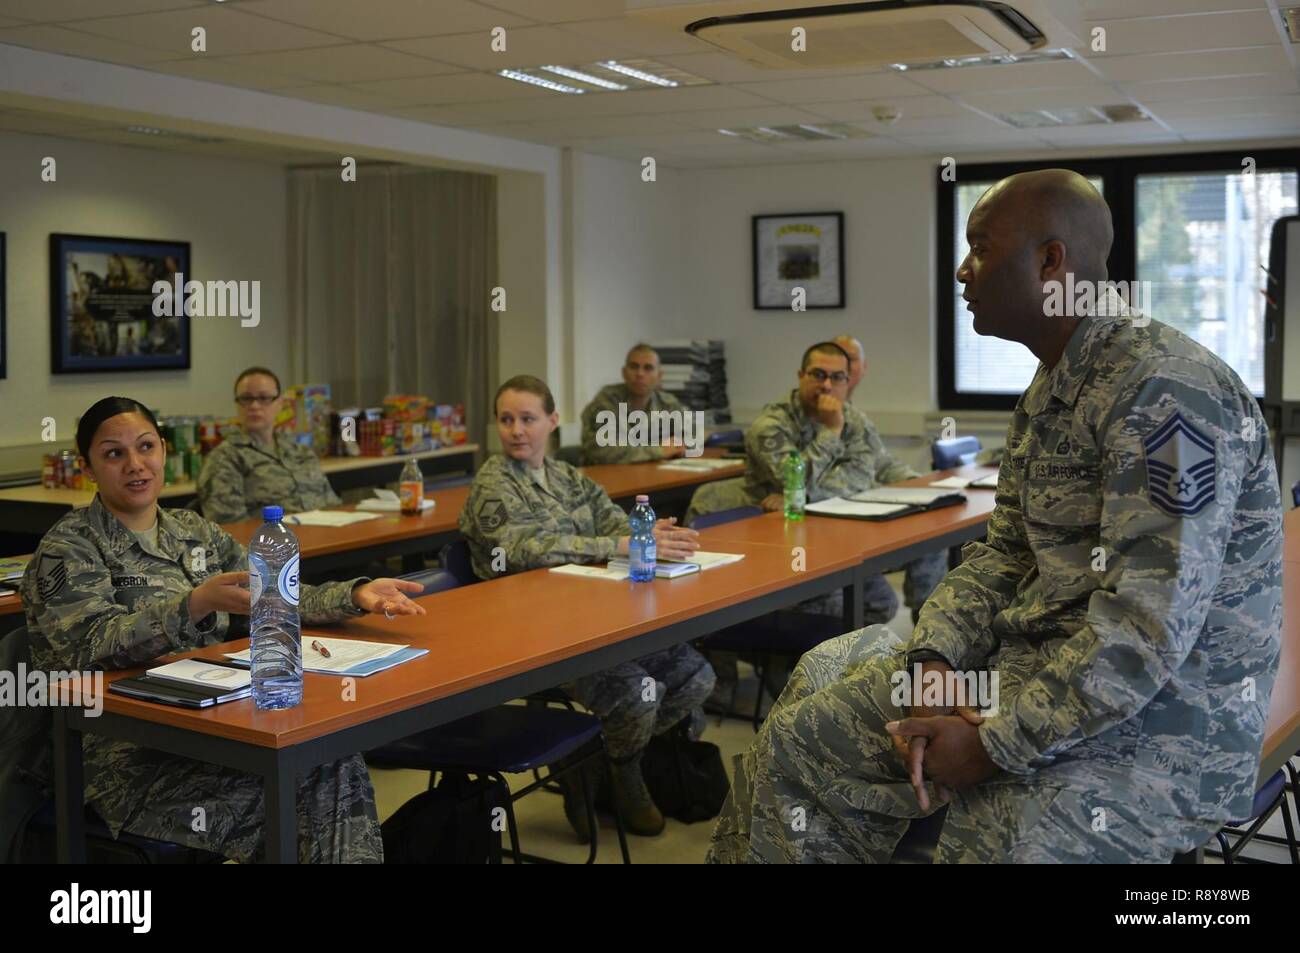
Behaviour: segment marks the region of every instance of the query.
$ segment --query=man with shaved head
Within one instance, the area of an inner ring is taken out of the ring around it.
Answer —
[[[849,376],[847,396],[851,400],[856,387],[864,377],[866,368],[864,348],[860,340],[847,334],[843,334],[832,339],[833,343],[842,348],[849,358]]]
[[[660,389],[663,376],[658,353],[647,344],[637,344],[628,352],[622,370],[623,383],[606,385],[584,409],[582,416],[582,460],[585,465],[635,463],[682,457],[686,451],[683,445],[677,444],[635,446],[615,444],[605,445],[597,438],[601,431],[599,422],[602,412],[610,412],[615,420],[624,418],[627,412],[640,411],[650,414],[659,411],[683,411],[682,403],[671,394]],[[624,415],[619,414],[619,404],[627,405]]]
[[[1176,330],[1130,309],[1104,282],[1112,231],[1109,207],[1083,177],[1066,170],[1045,170],[1005,178],[984,193],[966,223],[970,252],[957,271],[978,332],[1024,343],[1041,363],[1014,410],[986,540],[970,543],[924,607],[908,646],[872,627],[835,639],[804,656],[750,750],[736,761],[733,793],[713,835],[711,861],[887,861],[910,820],[950,803],[937,854],[942,861],[1023,862],[1163,862],[1203,844],[1228,820],[1250,816],[1270,693],[1277,670],[1281,613],[1281,503],[1268,433],[1254,397],[1227,364]],[[1062,286],[1089,289],[1064,311],[1054,308]],[[991,697],[971,697],[975,684],[991,687]]]

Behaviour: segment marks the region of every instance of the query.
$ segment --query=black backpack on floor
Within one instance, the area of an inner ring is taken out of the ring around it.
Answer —
[[[718,746],[708,742],[690,740],[682,725],[652,738],[643,755],[642,769],[646,784],[655,803],[663,814],[686,824],[718,817],[729,790],[729,783]]]
[[[497,785],[483,778],[472,778],[460,772],[443,772],[435,787],[413,797],[381,825],[385,864],[478,864],[499,860],[502,846],[501,829],[505,828],[501,792]]]

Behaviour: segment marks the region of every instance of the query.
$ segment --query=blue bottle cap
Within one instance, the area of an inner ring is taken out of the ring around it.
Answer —
[[[283,508],[278,505],[268,505],[263,507],[262,514],[265,521],[280,521],[283,517]]]

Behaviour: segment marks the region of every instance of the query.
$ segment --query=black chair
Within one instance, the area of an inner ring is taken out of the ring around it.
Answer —
[[[567,463],[575,467],[581,465],[582,448],[579,446],[561,446],[555,452],[553,456],[558,461]]]
[[[725,447],[739,449],[743,449],[744,437],[744,431],[740,429],[717,430],[709,434],[704,441],[704,447]]]
[[[1256,792],[1250,816],[1244,819],[1232,821],[1215,835],[1220,847],[1218,851],[1206,850],[1207,855],[1222,858],[1224,864],[1243,863],[1264,863],[1254,858],[1239,856],[1246,845],[1255,839],[1282,844],[1288,847],[1292,864],[1300,864],[1300,846],[1297,841],[1290,810],[1286,802],[1287,784],[1283,771],[1279,770]],[[1286,838],[1260,834],[1260,830],[1273,814],[1280,809]],[[1294,784],[1294,769],[1288,763],[1287,770],[1291,773]],[[1235,843],[1229,844],[1228,836],[1235,837]],[[1239,828],[1249,825],[1244,831]]]
[[[1292,488],[1293,505],[1296,507],[1300,507],[1300,481],[1297,481]]]
[[[982,446],[979,439],[973,436],[969,436],[936,441],[932,444],[932,469],[943,470],[954,468],[961,465],[973,463]]]
[[[773,662],[779,659],[796,659],[817,645],[844,632],[843,620],[831,616],[788,610],[780,610],[766,616],[728,627],[706,637],[700,645],[710,651],[753,655],[758,682],[754,710],[749,718],[756,732],[761,724],[761,713],[768,672]],[[697,516],[692,527],[698,530],[760,515],[762,511],[758,506],[744,506]],[[727,709],[722,717],[735,716],[735,704],[738,681],[733,686]]]
[[[468,474],[458,474],[425,480],[424,487],[426,493],[463,486],[472,483],[473,477]]]
[[[439,772],[453,772],[480,777],[497,787],[506,812],[513,862],[529,861],[543,863],[556,861],[522,852],[512,803],[573,772],[580,772],[586,798],[588,824],[592,834],[587,863],[594,863],[597,853],[598,829],[594,812],[595,792],[591,790],[588,766],[603,765],[607,783],[612,783],[599,717],[573,710],[566,699],[559,699],[566,707],[549,707],[546,696],[531,696],[525,705],[503,705],[419,733],[365,753],[367,761],[384,766],[430,771],[429,790],[433,789]],[[423,583],[423,596],[478,582],[469,568],[468,545],[461,539],[443,548],[443,567],[403,576]],[[536,780],[512,794],[503,775],[531,772]],[[615,806],[614,813],[623,862],[630,863],[623,820]],[[539,774],[542,768],[549,769],[545,778]]]

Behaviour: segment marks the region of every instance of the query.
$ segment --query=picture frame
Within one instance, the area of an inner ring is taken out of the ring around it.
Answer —
[[[753,263],[753,307],[757,310],[791,310],[793,289],[801,286],[805,292],[804,308],[810,309],[841,309],[845,307],[844,234],[844,214],[840,212],[810,212],[803,213],[754,215],[752,219]]]
[[[189,369],[191,365],[190,317],[181,309],[180,315],[154,315],[154,281],[175,282],[178,273],[187,281],[192,280],[190,243],[186,242],[52,233],[50,237],[51,300],[51,369],[54,374]]]

